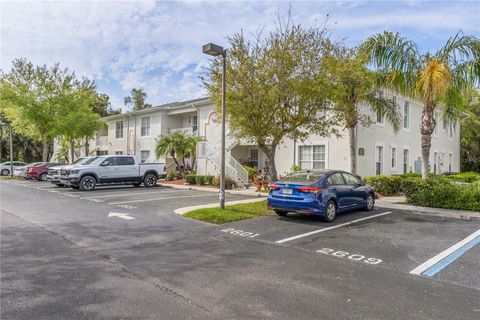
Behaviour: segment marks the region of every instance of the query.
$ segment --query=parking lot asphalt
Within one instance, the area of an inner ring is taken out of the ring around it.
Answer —
[[[480,222],[443,219],[380,208],[370,212],[358,211],[340,214],[334,223],[328,224],[313,216],[290,215],[282,218],[274,215],[217,226],[182,217],[173,213],[176,208],[218,202],[218,194],[214,193],[160,187],[151,189],[120,186],[100,188],[92,193],[54,187],[46,183],[14,180],[0,182],[1,199],[1,299],[2,319],[65,319],[117,318],[186,319],[192,318],[267,319],[474,319],[480,318],[480,246],[475,243],[475,234],[480,228]],[[432,264],[438,269],[433,276],[410,273],[424,263],[434,259],[446,251],[455,253]],[[228,200],[249,199],[245,196],[227,195]],[[462,242],[473,234],[473,238],[464,247]],[[459,250],[447,250],[460,243]]]

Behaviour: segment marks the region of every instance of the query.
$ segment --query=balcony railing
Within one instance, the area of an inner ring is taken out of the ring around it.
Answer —
[[[194,132],[193,127],[185,127],[183,128],[171,128],[167,129],[167,133],[170,134],[177,132],[181,132],[191,136],[195,136],[198,135],[198,131],[196,129]]]

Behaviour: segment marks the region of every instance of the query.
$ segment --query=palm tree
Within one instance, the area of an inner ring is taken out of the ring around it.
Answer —
[[[359,53],[356,49],[348,49],[340,46],[336,48],[335,52],[324,57],[321,68],[325,71],[331,94],[330,98],[333,103],[330,108],[331,113],[336,123],[348,130],[350,150],[350,169],[352,173],[356,173],[357,169],[356,136],[356,127],[359,123],[364,126],[368,126],[372,124],[372,119],[368,115],[361,112],[360,105],[365,105],[372,111],[381,114],[392,126],[395,132],[398,132],[401,122],[397,104],[395,100],[385,98],[381,93],[377,73],[369,70],[365,66],[366,60]]]
[[[178,168],[183,168],[181,172],[185,173],[186,166],[185,165],[185,159],[193,155],[195,159],[196,148],[196,144],[201,138],[190,136],[182,132],[176,132],[162,137],[157,143],[155,150],[157,158],[159,158],[164,155],[171,156]],[[181,158],[182,166],[179,161]]]
[[[422,172],[422,178],[426,179],[429,171],[429,157],[431,145],[431,136],[437,123],[434,118],[434,111],[438,107],[441,113],[444,126],[448,121],[456,121],[460,115],[459,108],[456,103],[468,87],[478,82],[480,75],[480,43],[478,38],[465,35],[460,31],[448,40],[444,47],[434,53],[426,52],[421,52],[417,44],[404,38],[399,33],[386,32],[369,37],[362,45],[362,51],[365,52],[370,62],[382,72],[387,85],[398,90],[404,94],[423,101],[423,108],[421,122]]]

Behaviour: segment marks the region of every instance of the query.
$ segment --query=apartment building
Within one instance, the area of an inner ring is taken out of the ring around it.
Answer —
[[[166,161],[168,171],[175,169],[172,159],[155,159],[155,144],[161,136],[178,131],[203,137],[204,141],[198,144],[197,157],[197,173],[202,174],[218,174],[220,166],[220,150],[221,128],[214,106],[207,97],[193,100],[162,105],[144,110],[116,115],[104,118],[108,128],[100,131],[92,145],[92,153],[101,154],[135,154],[144,162]],[[421,171],[421,157],[420,124],[422,104],[405,97],[393,95],[401,109],[402,121],[400,131],[395,134],[391,125],[379,114],[372,113],[365,105],[360,107],[363,113],[369,114],[374,123],[367,127],[359,125],[357,129],[357,173],[361,176],[366,176],[382,174],[389,175]],[[325,168],[349,170],[350,162],[348,135],[345,131],[341,137],[324,137],[313,135],[302,141],[285,140],[278,148],[276,154],[276,165],[278,174],[282,175],[290,171],[293,165],[298,165],[303,169],[318,169]],[[437,125],[433,135],[430,155],[431,171],[437,173],[449,171],[459,171],[460,139],[460,125],[451,123],[444,125],[436,112]],[[226,173],[240,182],[247,182],[247,174],[242,165],[247,164],[268,173],[270,168],[266,155],[253,143],[236,139],[227,124],[226,149]]]

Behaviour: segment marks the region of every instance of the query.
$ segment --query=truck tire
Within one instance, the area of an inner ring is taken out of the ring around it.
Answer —
[[[94,177],[88,175],[83,177],[82,177],[81,181],[80,179],[79,187],[81,191],[92,191],[95,189],[96,185],[96,181]]]
[[[155,174],[151,173],[150,173],[144,176],[143,183],[145,187],[149,188],[154,187],[157,183],[157,178]]]

